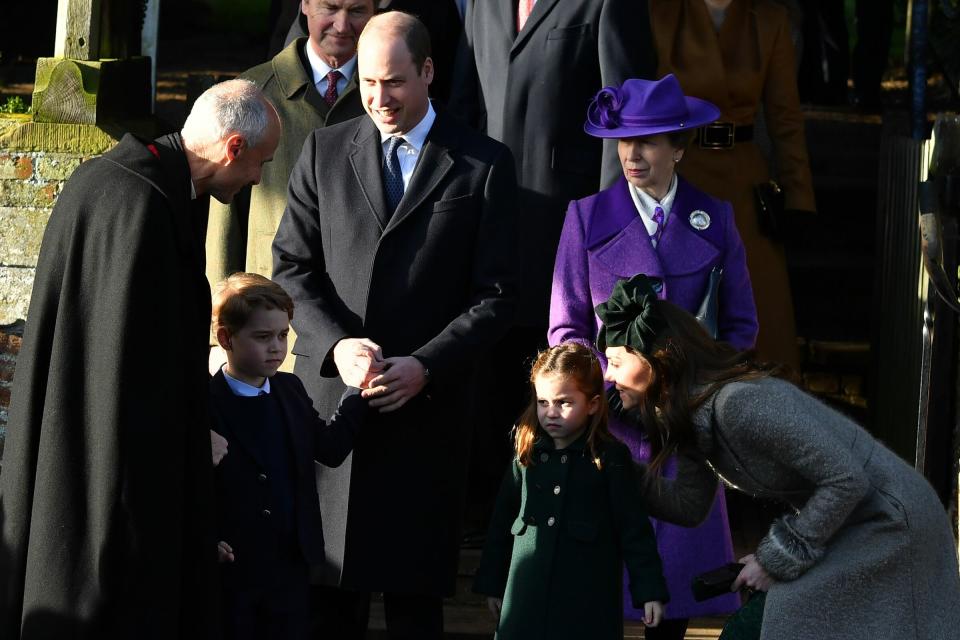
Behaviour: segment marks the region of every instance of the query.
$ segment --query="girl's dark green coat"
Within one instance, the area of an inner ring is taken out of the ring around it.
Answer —
[[[633,605],[642,609],[644,602],[669,600],[653,532],[640,498],[629,450],[620,442],[604,442],[599,447],[600,468],[595,464],[583,435],[566,449],[556,450],[550,437],[542,436],[535,445],[532,465],[523,468],[515,458],[504,477],[474,587],[475,592],[504,599],[497,639],[623,639],[623,620],[621,582],[624,563],[629,571]]]

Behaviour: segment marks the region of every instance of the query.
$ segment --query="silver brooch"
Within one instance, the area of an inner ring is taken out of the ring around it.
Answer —
[[[690,214],[689,219],[691,226],[700,231],[706,230],[710,226],[711,222],[709,214],[702,210],[695,210]]]

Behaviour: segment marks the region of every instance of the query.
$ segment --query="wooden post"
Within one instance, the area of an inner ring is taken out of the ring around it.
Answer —
[[[77,60],[92,61],[99,59],[100,49],[101,0],[58,0],[58,6],[55,49],[55,56]]]

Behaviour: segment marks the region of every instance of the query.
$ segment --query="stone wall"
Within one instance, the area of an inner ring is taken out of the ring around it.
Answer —
[[[26,145],[3,145],[4,136],[0,135],[0,458],[2,454],[10,397],[10,390],[28,308],[42,236],[52,210],[65,182],[82,161],[99,153],[104,149],[43,151]],[[6,134],[7,130],[0,125],[0,134]]]
[[[8,151],[0,148],[0,326],[26,318],[35,267],[43,232],[54,204],[64,182],[85,157],[76,154]]]
[[[11,388],[17,356],[20,349],[23,323],[17,323],[13,325],[0,328],[0,459],[2,459],[4,445],[8,411],[10,400]]]

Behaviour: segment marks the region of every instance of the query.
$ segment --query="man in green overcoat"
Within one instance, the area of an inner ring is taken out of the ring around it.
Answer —
[[[356,66],[356,46],[359,35],[374,12],[374,0],[301,0],[301,11],[306,17],[310,37],[297,39],[271,60],[246,71],[241,76],[254,82],[276,107],[282,123],[283,133],[273,161],[265,167],[260,184],[244,190],[228,205],[211,201],[206,244],[206,271],[209,282],[215,284],[234,272],[247,271],[270,277],[272,273],[271,245],[286,205],[289,175],[299,155],[305,139],[315,129],[352,119],[364,113],[357,88]]]

